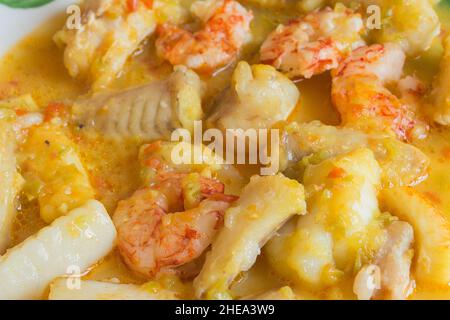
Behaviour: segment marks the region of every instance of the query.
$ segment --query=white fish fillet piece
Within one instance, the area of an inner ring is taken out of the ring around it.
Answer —
[[[302,215],[306,213],[306,204],[304,198],[304,190],[302,185],[296,181],[286,178],[281,174],[271,176],[253,176],[248,185],[244,188],[240,197],[233,206],[226,210],[224,227],[220,231],[212,245],[212,249],[207,255],[205,263],[199,275],[194,281],[194,287],[198,298],[204,297],[205,293],[207,298],[219,298],[221,294],[226,293],[230,284],[240,272],[249,270],[256,260],[263,246],[272,235],[291,217],[295,215]]]
[[[42,229],[36,234],[10,250],[0,258],[0,299],[41,299],[49,284],[53,279],[67,274],[69,267],[76,266],[82,272],[86,271],[89,267],[110,252],[114,245],[116,234],[115,228],[107,212],[101,203],[91,199],[85,205],[73,210],[66,216],[58,218],[49,226]]]
[[[3,119],[0,119],[0,253],[1,255],[8,246],[10,239],[10,231],[14,216],[16,211],[14,205],[15,199],[21,183],[21,178],[16,169],[15,148],[15,139],[11,123]]]
[[[140,138],[148,141],[169,138],[172,131],[178,128],[185,128],[192,131],[194,121],[202,119],[202,109],[201,105],[202,85],[198,75],[192,71],[182,66],[177,66],[171,76],[167,79],[120,91],[102,93],[76,101],[72,108],[75,122],[96,129],[111,138]]]
[[[160,290],[146,290],[145,285],[141,286],[130,284],[122,284],[88,280],[81,280],[79,288],[73,288],[67,285],[67,279],[61,278],[54,281],[50,286],[49,300],[160,300],[177,299],[174,293],[170,291],[162,289]]]
[[[94,91],[106,88],[120,73],[128,58],[139,49],[141,43],[156,30],[156,19],[155,12],[142,3],[138,3],[136,10],[131,11],[123,8],[123,1],[99,0],[88,0],[81,3],[81,17],[80,26],[73,28],[68,28],[69,24],[55,34],[54,39],[57,45],[64,48],[64,64],[72,77],[88,79],[91,83]]]
[[[359,148],[368,148],[372,150],[377,161],[381,167],[382,183],[384,187],[405,186],[412,186],[422,181],[427,175],[430,162],[428,156],[415,146],[405,143],[394,138],[375,134],[367,134],[350,128],[330,126],[325,125],[318,121],[314,121],[307,123],[298,123],[292,122],[284,128],[281,139],[282,143],[282,149],[281,153],[287,158],[284,162],[288,168],[299,161],[304,157],[314,155],[322,160],[352,151]]]

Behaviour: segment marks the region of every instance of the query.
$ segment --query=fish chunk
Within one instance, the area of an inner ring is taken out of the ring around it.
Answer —
[[[87,78],[93,85],[93,89],[97,90],[106,87],[120,72],[128,58],[136,51],[143,40],[154,32],[156,28],[156,20],[154,11],[147,7],[143,2],[139,1],[136,10],[129,10],[126,1],[98,0],[85,0],[81,6],[81,22],[79,26],[70,27],[66,26],[53,37],[58,45],[64,48],[64,63],[71,77]]]
[[[82,273],[110,252],[114,245],[116,234],[115,228],[108,214],[101,203],[92,199],[84,205],[72,211],[66,216],[58,218],[49,226],[42,229],[35,235],[27,239],[22,243],[8,251],[4,256],[0,257],[0,281],[1,285],[0,300],[5,299],[15,300],[20,299],[41,299],[50,282],[57,277],[65,275],[73,268],[77,268]]]
[[[258,129],[265,128],[269,128],[278,121],[286,120],[296,105],[300,95],[299,91],[293,82],[270,66],[260,64],[250,66],[246,61],[241,61],[237,66],[233,74],[232,83],[229,89],[225,91],[218,104],[215,111],[208,120],[209,126],[215,126],[223,130],[228,129],[241,129],[245,130],[251,128]]]
[[[80,285],[78,289],[68,288],[67,283],[67,279],[61,278],[54,281],[50,286],[49,300],[173,300],[177,298],[174,293],[167,290],[158,290],[154,288],[150,289],[146,289],[145,285],[141,286],[130,284],[124,284],[87,280],[80,280]]]
[[[360,269],[355,277],[353,289],[359,300],[368,300],[372,298],[390,300],[404,300],[412,293],[415,283],[411,278],[411,266],[413,255],[413,251],[412,247],[414,239],[414,232],[412,227],[409,223],[402,221],[393,221],[386,229],[386,240],[374,259],[373,264],[367,265]]]
[[[108,137],[113,138],[138,138],[146,140],[169,139],[172,131],[178,128],[185,128],[192,132],[194,125],[194,121],[202,118],[201,98],[202,94],[202,84],[197,74],[183,66],[178,66],[167,80],[153,82],[149,84],[116,92],[97,94],[89,98],[76,101],[72,108],[75,122],[98,130]]]
[[[17,171],[16,166],[15,150],[16,144],[12,124],[5,119],[0,119],[0,253],[1,255],[8,246],[10,238],[11,227],[16,210],[15,207],[15,198],[20,188],[22,179]]]
[[[380,251],[376,260],[376,264],[380,267],[381,273],[381,290],[377,293],[376,297],[380,298],[398,300],[406,299],[408,295],[412,293],[414,283],[411,279],[410,272],[413,255],[413,251],[412,247],[414,239],[414,232],[412,227],[409,223],[402,221],[394,221],[387,227],[387,240]]]
[[[308,165],[304,174],[304,183],[307,196],[308,214],[298,218],[297,225],[270,240],[265,249],[270,262],[279,273],[291,280],[315,290],[319,290],[325,287],[336,283],[345,274],[351,274],[355,265],[355,261],[369,256],[379,248],[378,237],[382,232],[377,225],[378,206],[377,193],[380,183],[380,169],[370,149],[357,149],[348,153],[328,159],[316,165]]]
[[[229,286],[239,273],[249,270],[256,260],[263,246],[278,229],[292,216],[306,214],[306,209],[303,186],[296,181],[286,178],[281,174],[273,176],[253,176],[248,185],[244,188],[238,201],[225,212],[225,225],[213,243],[211,251],[207,254],[206,261],[199,275],[194,281],[195,294],[199,298],[206,296],[210,298],[219,298],[226,294]]]
[[[433,117],[436,122],[442,125],[450,125],[450,35],[448,35],[444,41],[444,55],[441,62],[440,71],[438,78],[433,89],[433,93],[432,93],[434,100],[433,111]]]
[[[447,289],[450,282],[450,224],[442,214],[425,198],[418,192],[411,188],[395,188],[382,190],[380,194],[380,202],[384,210],[388,211],[402,220],[411,224],[414,229],[415,243],[414,269],[416,281],[420,284],[433,284]]]
[[[285,286],[278,289],[271,290],[263,293],[246,297],[240,299],[243,300],[295,300],[296,298],[295,294],[292,289],[288,286]]]
[[[284,128],[281,139],[284,168],[290,171],[299,169],[298,165],[302,166],[309,163],[316,163],[331,157],[364,147],[371,149],[381,168],[381,179],[384,187],[411,186],[418,184],[426,177],[430,161],[428,157],[418,148],[388,136],[367,134],[354,129],[330,126],[325,125],[316,120],[312,122],[299,124],[293,122]]]
[[[39,203],[39,214],[44,221],[48,223],[85,203],[87,200],[94,199],[95,193],[93,188],[90,183],[88,174],[83,165],[75,143],[67,136],[61,127],[50,123],[45,123],[44,125],[32,127],[29,131],[27,139],[22,146],[22,151],[25,156],[21,160],[22,173],[26,181],[25,189],[29,198],[37,198]]]

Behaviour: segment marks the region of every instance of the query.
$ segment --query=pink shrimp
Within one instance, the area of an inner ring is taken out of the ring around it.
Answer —
[[[139,189],[128,199],[120,201],[113,217],[118,233],[118,249],[126,264],[134,271],[146,277],[151,278],[163,271],[171,270],[176,272],[175,268],[191,261],[200,256],[204,250],[208,247],[222,222],[225,211],[236,197],[224,194],[224,185],[216,180],[203,178],[198,174],[166,174],[159,176],[158,181],[154,186]]]
[[[343,124],[367,131],[379,131],[392,133],[402,140],[409,140],[415,126],[419,123],[411,107],[388,90],[385,85],[391,82],[398,82],[402,74],[405,60],[405,54],[397,44],[387,43],[361,47],[355,50],[340,64],[338,68],[332,71],[332,99],[334,104],[341,116]]]
[[[309,78],[316,74],[335,68],[346,53],[359,46],[365,45],[359,34],[364,30],[361,15],[355,13],[341,5],[337,5],[334,10],[328,7],[324,9],[310,13],[301,18],[292,21],[285,25],[280,25],[267,37],[260,50],[260,57],[262,62],[273,66],[291,78],[303,77]]]
[[[236,1],[232,0],[208,0],[204,1],[197,1],[191,6],[191,11],[204,22],[204,28],[194,33],[170,24],[164,24],[159,27],[157,31],[158,35],[156,42],[157,54],[174,65],[181,64],[198,71],[209,72],[226,65],[232,61],[237,55],[243,45],[249,41],[251,37],[250,30],[250,23],[253,18],[253,13],[245,8]]]

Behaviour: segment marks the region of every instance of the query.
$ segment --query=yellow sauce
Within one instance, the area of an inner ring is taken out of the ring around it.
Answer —
[[[63,64],[62,53],[53,42],[52,36],[63,24],[65,17],[62,16],[49,22],[21,41],[0,61],[0,99],[30,93],[41,107],[45,107],[49,102],[69,100],[86,93],[88,88],[83,82],[70,78]],[[96,137],[85,137],[73,132],[71,137],[78,145],[85,165],[88,171],[98,199],[104,203],[111,214],[119,200],[125,198],[139,185],[139,167],[137,161],[138,143],[132,141],[120,144],[108,142]],[[416,187],[428,197],[450,220],[450,130],[433,128],[427,138],[416,143],[432,160],[428,179]],[[297,84],[301,94],[300,102],[289,120],[304,122],[318,119],[327,124],[335,125],[339,123],[339,118],[330,101],[330,75],[324,74],[307,81],[302,81]],[[157,58],[150,45],[146,46],[143,53],[127,65],[123,74],[111,87],[121,88],[168,76],[171,70],[170,66]],[[277,277],[261,256],[250,272],[243,274],[232,287],[232,292],[238,296],[246,296],[281,286],[287,284]],[[143,280],[131,273],[122,262],[118,253],[113,252],[95,267],[91,271],[85,278],[92,279],[117,279],[126,283],[143,283]],[[281,12],[263,11],[253,7],[256,17],[252,27],[255,34],[254,43],[247,48],[243,55],[246,60],[253,61],[259,45],[266,35],[277,23],[286,21],[289,17]],[[15,223],[13,244],[19,243],[44,225],[38,214],[36,204],[24,202]],[[418,59],[407,62],[407,72],[414,70],[421,79],[430,84],[438,68],[442,47],[436,42],[432,49]],[[339,286],[314,294],[293,286],[299,298],[316,299],[354,298],[350,282],[343,282]],[[228,85],[232,69],[232,66],[209,81],[207,97],[210,99]],[[413,298],[450,299],[450,290],[445,291],[432,288],[417,288]],[[440,10],[442,21],[450,21],[450,13]]]

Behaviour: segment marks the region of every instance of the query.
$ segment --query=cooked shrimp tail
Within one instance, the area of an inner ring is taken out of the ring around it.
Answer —
[[[175,268],[191,261],[200,256],[204,250],[208,247],[222,222],[224,212],[237,197],[224,195],[224,185],[220,182],[212,179],[202,178],[197,174],[186,174],[168,173],[161,175],[155,185],[138,190],[129,198],[119,203],[114,215],[114,221],[118,231],[118,248],[125,262],[131,269],[140,274],[150,278],[161,272],[167,271],[176,272]]]
[[[194,33],[192,33],[177,26],[169,24],[164,24],[157,29],[158,37],[156,41],[157,54],[174,65],[182,64],[187,66],[192,69],[205,72],[211,72],[232,62],[237,56],[242,46],[248,42],[251,38],[250,29],[250,23],[253,18],[253,13],[245,8],[236,1],[232,0],[208,0],[204,1],[197,1],[193,3],[191,10],[204,24],[202,29]]]
[[[399,81],[402,74],[405,60],[405,55],[400,46],[392,43],[360,47],[353,51],[332,73],[333,78],[332,85],[332,99],[335,106],[341,116],[342,124],[369,132],[383,132],[390,133],[402,140],[410,140],[413,135],[414,129],[419,122],[412,108],[386,88],[386,84]]]
[[[262,62],[272,65],[291,78],[296,78],[300,77],[309,78],[316,74],[336,68],[341,59],[351,50],[365,44],[361,37],[364,28],[361,16],[341,5],[337,5],[334,10],[328,7],[319,11],[314,11],[301,18],[293,20],[285,25],[279,25],[267,38],[261,47],[260,54]]]

